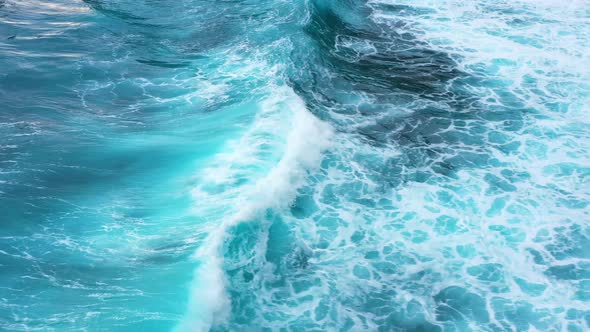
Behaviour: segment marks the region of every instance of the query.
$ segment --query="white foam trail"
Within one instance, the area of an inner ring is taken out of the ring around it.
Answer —
[[[211,167],[204,172],[203,180],[193,193],[198,204],[197,211],[210,229],[209,237],[196,253],[195,258],[200,261],[200,265],[196,270],[190,296],[189,308],[184,320],[179,329],[183,331],[206,331],[213,325],[227,319],[230,309],[230,302],[226,293],[224,272],[223,245],[228,227],[251,219],[261,212],[269,208],[279,209],[287,207],[294,198],[297,189],[305,183],[306,171],[318,165],[323,151],[328,147],[332,130],[327,124],[314,117],[306,108],[303,101],[288,87],[275,87],[272,97],[263,102],[256,119],[248,131],[238,140],[229,144],[229,153],[219,155]]]

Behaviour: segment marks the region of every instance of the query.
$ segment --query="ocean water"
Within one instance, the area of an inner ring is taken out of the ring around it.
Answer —
[[[410,0],[217,0],[0,0],[0,331],[586,331],[590,327],[590,2],[583,0]]]

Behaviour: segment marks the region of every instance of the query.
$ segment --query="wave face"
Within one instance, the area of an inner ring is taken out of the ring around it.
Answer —
[[[0,0],[0,331],[414,331],[582,331],[590,329],[590,6],[587,1],[346,0],[226,0],[122,0]]]

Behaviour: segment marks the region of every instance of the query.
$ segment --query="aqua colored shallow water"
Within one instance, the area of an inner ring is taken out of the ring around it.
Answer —
[[[484,331],[582,331],[590,329],[590,2],[584,1],[336,0],[173,0],[0,0],[0,331]]]

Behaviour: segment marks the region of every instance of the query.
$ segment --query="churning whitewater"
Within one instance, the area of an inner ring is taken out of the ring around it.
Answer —
[[[590,7],[589,1],[525,0],[410,0],[226,0],[0,0],[0,331],[584,331],[590,329]]]

